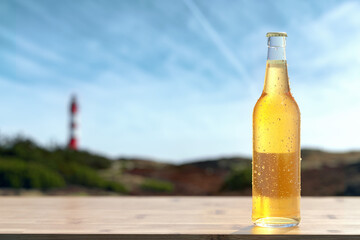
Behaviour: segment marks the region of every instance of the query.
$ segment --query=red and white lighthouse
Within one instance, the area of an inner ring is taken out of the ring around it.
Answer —
[[[77,122],[78,108],[77,100],[75,95],[73,95],[71,99],[70,108],[70,135],[69,139],[68,148],[73,150],[77,150],[78,146],[78,141],[77,130],[78,126]]]

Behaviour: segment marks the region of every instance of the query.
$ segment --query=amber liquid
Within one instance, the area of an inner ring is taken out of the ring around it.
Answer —
[[[287,70],[287,65],[285,60],[268,60],[266,68],[264,91],[255,106],[253,114],[253,189],[253,200],[252,219],[255,224],[262,226],[293,226],[298,224],[300,220],[300,112],[296,102],[290,92]]]

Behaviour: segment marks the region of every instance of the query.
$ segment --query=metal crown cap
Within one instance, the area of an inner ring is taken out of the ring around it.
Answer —
[[[287,33],[285,32],[268,32],[266,35],[266,37],[287,37]]]

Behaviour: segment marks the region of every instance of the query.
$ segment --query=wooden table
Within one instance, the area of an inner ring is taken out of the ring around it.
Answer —
[[[251,210],[251,198],[247,197],[0,197],[0,239],[82,239],[86,240],[99,239],[360,239],[360,198],[354,197],[342,197],[302,198],[302,221],[298,227],[277,229],[254,227],[250,220]]]

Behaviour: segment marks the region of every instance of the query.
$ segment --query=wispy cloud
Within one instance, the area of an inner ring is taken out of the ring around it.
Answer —
[[[358,13],[360,9],[359,3],[347,1],[330,4],[320,0],[316,12],[309,1],[287,5],[285,1],[273,5],[269,3],[257,7],[257,2],[238,2],[231,5],[220,2],[186,1],[182,2],[154,1],[150,2],[117,1],[100,4],[96,1],[63,1],[60,5],[47,1],[2,1],[10,10],[0,17],[0,53],[2,66],[0,70],[1,133],[15,134],[20,131],[45,144],[52,140],[65,144],[67,136],[68,98],[73,91],[79,95],[80,109],[80,143],[82,147],[114,156],[123,154],[147,156],[178,161],[206,156],[238,154],[251,154],[251,126],[252,109],[261,92],[265,68],[266,46],[265,31],[279,29],[289,32],[288,45],[289,72],[293,92],[302,112],[302,145],[341,150],[359,147],[355,132],[360,132],[358,123],[360,105],[358,96],[359,82],[359,48],[360,34]],[[274,11],[278,12],[270,17],[265,14]],[[307,9],[305,18],[302,9]],[[287,7],[281,9],[277,4]]]
[[[36,57],[39,57],[47,61],[51,61],[60,62],[65,60],[57,53],[53,51],[48,49],[44,49],[44,48],[36,44],[35,44],[24,38],[16,36],[14,32],[11,32],[11,31],[0,26],[0,36],[8,42],[16,46],[16,48],[20,49]]]
[[[210,38],[215,44],[227,60],[239,73],[243,78],[243,82],[248,82],[250,78],[249,77],[244,66],[243,66],[237,58],[229,48],[224,42],[223,40],[205,16],[200,10],[196,4],[191,0],[183,0],[193,14],[196,18],[201,24]]]
[[[296,45],[304,51],[299,51],[299,55],[294,59],[296,62],[291,68],[294,72],[294,84],[297,89],[298,102],[302,108],[303,124],[303,134],[304,144],[308,146],[324,147],[335,150],[350,149],[355,149],[360,147],[355,134],[360,132],[360,126],[356,123],[360,113],[360,100],[358,96],[358,89],[360,89],[360,69],[358,68],[360,61],[358,57],[360,53],[359,40],[360,42],[360,31],[358,27],[360,23],[360,19],[357,14],[360,10],[360,4],[356,2],[343,2],[322,15],[310,21],[304,23],[298,33]]]

